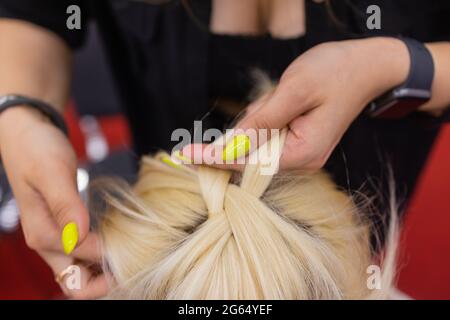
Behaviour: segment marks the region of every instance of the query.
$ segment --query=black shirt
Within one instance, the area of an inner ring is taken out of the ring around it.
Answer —
[[[192,129],[194,120],[202,119],[210,107],[209,101],[219,95],[225,95],[235,99],[243,99],[251,86],[245,74],[246,68],[255,65],[269,72],[272,77],[279,77],[286,66],[301,53],[321,42],[377,35],[406,36],[425,42],[450,41],[450,28],[447,23],[450,16],[450,1],[419,1],[403,0],[389,1],[361,0],[329,1],[330,6],[306,0],[306,36],[284,41],[267,38],[263,39],[244,39],[213,36],[207,31],[211,6],[210,0],[192,0],[188,11],[179,1],[157,6],[139,1],[111,0],[84,1],[80,0],[1,0],[0,5],[0,16],[21,19],[40,25],[56,33],[73,49],[82,45],[88,19],[95,19],[99,27],[125,111],[131,124],[135,147],[138,154],[148,153],[161,148],[168,149],[176,143],[170,141],[172,131],[177,128]],[[439,122],[417,113],[404,119],[393,121],[371,119],[361,116],[350,127],[328,162],[326,167],[342,187],[352,189],[362,188],[371,195],[386,191],[387,163],[392,166],[401,195],[407,198],[412,190],[439,128]],[[366,30],[366,8],[373,4],[379,5],[382,13],[382,30]],[[79,5],[82,13],[82,30],[68,30],[66,26],[66,7],[74,4]]]

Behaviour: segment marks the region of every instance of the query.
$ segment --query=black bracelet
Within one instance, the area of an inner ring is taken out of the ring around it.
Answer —
[[[53,107],[46,103],[42,101],[34,99],[19,95],[6,95],[4,96],[0,96],[0,113],[4,111],[9,108],[17,106],[29,106],[41,111],[44,115],[48,117],[51,122],[57,127],[68,137],[68,130],[64,120],[61,114],[56,111]]]

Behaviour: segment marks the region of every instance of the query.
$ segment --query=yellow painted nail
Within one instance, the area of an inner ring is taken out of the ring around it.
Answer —
[[[67,256],[68,255],[73,251],[76,246],[78,242],[78,229],[76,223],[72,222],[66,224],[62,232],[62,237],[61,237],[64,250]]]
[[[174,155],[177,159],[181,160],[184,164],[192,164],[192,163],[191,159],[181,154],[180,150],[177,150],[173,152],[173,157]]]
[[[174,162],[171,158],[172,157],[167,156],[163,156],[161,159],[161,161],[174,168],[180,168],[180,164]]]
[[[223,151],[222,158],[224,161],[235,160],[244,156],[249,152],[250,148],[250,140],[248,136],[244,134],[240,134],[233,137],[232,141],[228,143]]]

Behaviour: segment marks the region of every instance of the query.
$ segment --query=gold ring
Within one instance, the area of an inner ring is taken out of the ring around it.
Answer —
[[[72,268],[73,268],[77,265],[70,265],[67,267],[59,273],[55,275],[55,281],[60,284],[61,284],[64,279],[65,276],[71,273]]]

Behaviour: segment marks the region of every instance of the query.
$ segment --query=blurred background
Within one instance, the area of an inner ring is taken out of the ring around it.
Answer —
[[[121,114],[120,107],[104,56],[95,25],[91,25],[87,45],[76,53],[73,86],[73,98],[69,105],[65,116],[70,130],[70,139],[76,150],[80,163],[78,176],[79,188],[82,192],[95,176],[113,174],[132,181],[137,160],[130,148],[130,136],[125,118]],[[400,253],[398,285],[400,295],[405,298],[422,299],[450,299],[450,124],[443,127],[425,167],[410,205],[404,222]],[[0,299],[59,299],[63,297],[50,270],[37,254],[27,248],[19,224],[19,214],[2,169],[0,177]]]

